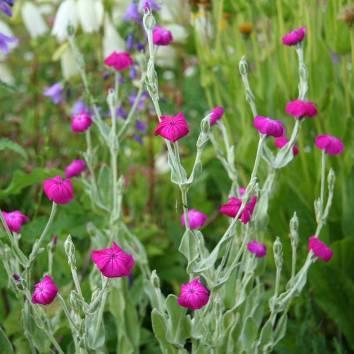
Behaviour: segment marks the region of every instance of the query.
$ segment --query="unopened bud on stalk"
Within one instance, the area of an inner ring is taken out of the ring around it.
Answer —
[[[155,27],[156,23],[155,19],[150,9],[145,9],[145,13],[143,19],[143,24],[146,31],[153,31],[151,30]]]
[[[117,103],[116,100],[117,102],[116,98],[116,94],[115,90],[111,89],[109,89],[108,92],[107,99],[107,103],[109,107],[116,107]]]
[[[21,278],[19,274],[15,273],[13,274],[13,278],[16,282],[20,282]]]
[[[282,244],[278,236],[273,245],[274,260],[276,266],[279,270],[282,269],[283,263],[283,255]]]
[[[68,262],[68,263],[71,267],[76,268],[75,248],[75,247],[72,241],[71,235],[69,235],[64,243],[64,249],[67,256]]]
[[[242,57],[239,64],[239,69],[240,73],[242,76],[247,75],[248,69],[248,64],[245,58],[246,57]]]
[[[196,145],[198,149],[203,148],[208,141],[209,140],[210,122],[210,115],[206,116],[201,122],[200,128],[201,130],[200,134],[198,138],[197,143]]]
[[[298,233],[299,221],[296,213],[296,211],[290,221],[290,237],[292,245],[296,247],[298,243]]]
[[[156,288],[160,289],[160,281],[158,276],[155,269],[154,271],[153,269],[150,280],[152,285]]]
[[[57,244],[58,239],[57,235],[53,235],[52,238],[52,244],[54,248]]]

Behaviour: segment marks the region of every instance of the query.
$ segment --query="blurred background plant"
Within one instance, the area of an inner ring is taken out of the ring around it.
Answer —
[[[290,313],[288,333],[275,350],[280,353],[348,353],[354,350],[354,326],[352,313],[354,308],[354,221],[352,208],[354,204],[354,172],[353,85],[354,45],[353,4],[343,0],[261,0],[253,2],[240,0],[188,1],[161,0],[153,2],[160,5],[159,22],[173,32],[174,45],[159,49],[157,55],[163,111],[167,113],[183,111],[193,131],[182,146],[182,153],[188,169],[194,162],[193,152],[201,117],[217,104],[223,106],[230,140],[236,147],[236,161],[243,183],[247,182],[255,153],[257,136],[251,125],[252,116],[246,101],[237,67],[242,56],[246,55],[250,69],[250,78],[259,113],[291,123],[284,111],[285,103],[296,96],[297,68],[294,55],[280,45],[282,34],[303,25],[307,28],[306,61],[309,71],[309,99],[318,104],[319,114],[311,125],[302,130],[298,143],[300,154],[278,177],[279,193],[275,193],[269,214],[268,246],[273,242],[270,235],[278,235],[283,241],[288,239],[288,221],[296,210],[300,220],[300,257],[307,253],[307,238],[315,228],[312,201],[320,181],[320,158],[314,158],[314,139],[317,134],[330,133],[344,140],[346,151],[340,158],[330,160],[337,174],[335,198],[327,226],[323,231],[323,240],[334,249],[334,258],[329,264],[315,264],[310,273],[310,279],[303,296],[299,298]],[[83,90],[63,28],[69,15],[76,30],[76,40],[86,60],[90,84],[99,103],[105,102],[105,95],[113,80],[102,64],[104,57],[114,49],[124,48],[136,53],[144,49],[145,43],[141,22],[141,2],[113,0],[18,1],[14,5],[12,18],[0,17],[0,32],[18,38],[18,44],[8,55],[1,54],[0,65],[1,138],[0,142],[1,164],[0,185],[1,209],[19,209],[35,221],[24,225],[21,242],[23,248],[29,250],[39,232],[43,228],[50,206],[41,196],[41,181],[64,167],[84,149],[84,139],[71,136],[70,117],[77,100],[85,100]],[[123,151],[127,158],[119,160],[119,167],[126,176],[124,219],[146,247],[152,269],[158,269],[164,292],[177,292],[180,283],[185,281],[184,260],[177,250],[183,230],[180,224],[181,205],[175,204],[180,192],[170,184],[163,142],[153,138],[152,129],[155,125],[155,117],[148,102],[142,99],[137,124],[130,132]],[[65,286],[71,279],[62,244],[70,231],[74,242],[80,242],[78,261],[80,269],[85,263],[90,244],[86,230],[87,220],[93,220],[99,226],[98,216],[90,215],[89,201],[84,195],[82,185],[78,181],[75,186],[79,198],[68,207],[61,208],[52,229],[59,238],[54,265],[59,285]],[[212,245],[227,223],[216,210],[228,194],[228,178],[219,161],[215,159],[211,148],[207,148],[204,157],[204,174],[190,193],[193,204],[210,216],[205,232],[209,237],[206,241]],[[26,344],[18,320],[20,308],[8,289],[6,273],[0,267],[0,323],[19,353],[26,353]],[[141,343],[142,352],[157,353],[156,344],[151,335],[150,320],[146,315]],[[62,83],[60,102],[56,104],[42,92],[55,83]],[[136,92],[127,90],[122,82],[124,102],[117,115],[123,119]],[[114,333],[107,332],[108,345],[115,346]],[[265,281],[272,283],[271,271],[273,262],[268,259],[269,276]],[[290,258],[291,250],[284,241],[284,257]],[[39,261],[38,278],[42,266]]]

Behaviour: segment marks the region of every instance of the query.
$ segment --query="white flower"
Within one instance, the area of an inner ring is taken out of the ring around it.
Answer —
[[[183,26],[176,24],[169,24],[164,26],[164,28],[165,28],[172,32],[173,38],[173,43],[184,43],[186,40],[188,36],[188,32],[187,31]]]
[[[9,69],[6,64],[0,63],[0,80],[10,85],[14,85],[15,81],[14,78],[11,73]]]
[[[157,66],[170,68],[175,66],[176,61],[177,53],[175,49],[171,46],[160,46],[157,51],[156,56],[156,62]]]
[[[112,17],[113,23],[118,23],[122,21],[126,10],[131,2],[131,0],[116,0],[116,1],[112,10]]]
[[[64,41],[68,36],[68,26],[72,26],[76,30],[78,23],[78,19],[76,2],[73,0],[64,0],[59,7],[55,18],[54,25],[52,30],[52,34],[56,36],[59,41]]]
[[[10,37],[14,37],[14,34],[11,29],[7,24],[8,23],[6,23],[2,21],[0,21],[0,33],[4,34],[5,35]]]
[[[48,27],[42,16],[39,8],[35,5],[33,4],[28,1],[23,5],[22,10],[22,17],[24,24],[27,29],[27,30],[32,38],[36,38],[44,34],[48,31]]]
[[[97,32],[102,24],[104,12],[103,4],[102,4],[101,0],[78,0],[77,6],[78,8],[78,14],[79,18],[83,31],[88,33]]]
[[[199,11],[192,19],[192,24],[194,28],[198,35],[202,38],[211,38],[213,32],[212,25],[210,17],[210,15],[204,11]]]
[[[181,0],[164,0],[161,5],[161,9],[159,13],[159,17],[161,22],[176,22],[174,21],[182,22],[186,20],[189,16],[190,9],[188,5],[188,2]]]
[[[168,157],[166,153],[164,153],[157,156],[157,158],[155,160],[155,169],[158,174],[163,174],[169,171],[170,168],[168,162]]]
[[[63,76],[66,80],[78,74],[79,72],[77,64],[74,57],[71,49],[67,46],[65,51],[64,52],[61,56],[61,67]]]
[[[116,30],[114,26],[112,24],[108,15],[105,16],[104,27],[103,48],[103,52],[104,58],[105,58],[115,51],[125,51],[125,42],[123,39]]]
[[[1,21],[0,22],[0,33],[1,33],[9,37],[15,37],[15,36],[10,27],[5,22]],[[17,40],[15,43],[15,41],[13,42],[8,42],[8,46],[9,50],[10,51],[15,48],[18,44]],[[0,53],[0,60],[4,59],[6,58],[6,54],[4,54],[1,50]]]
[[[51,16],[54,10],[54,4],[43,3],[45,4],[40,3],[39,5],[38,3],[38,8],[41,14],[45,16]]]

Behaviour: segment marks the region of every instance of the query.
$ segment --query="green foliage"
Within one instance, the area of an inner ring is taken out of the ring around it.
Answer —
[[[353,350],[354,268],[353,259],[354,217],[354,136],[353,121],[354,101],[352,57],[353,53],[353,28],[338,19],[339,12],[349,1],[263,0],[257,1],[213,0],[210,9],[215,37],[194,43],[190,32],[187,44],[177,45],[178,59],[172,70],[159,67],[159,74],[173,77],[161,82],[161,103],[164,113],[184,112],[190,124],[191,133],[180,146],[188,176],[193,166],[195,146],[201,118],[215,105],[223,105],[226,110],[224,119],[231,142],[235,145],[235,157],[242,183],[247,182],[255,153],[257,136],[251,124],[251,114],[245,100],[241,80],[236,68],[241,56],[246,55],[250,65],[250,83],[255,92],[257,107],[260,114],[282,119],[290,132],[292,120],[284,114],[285,103],[296,96],[297,76],[294,51],[281,45],[280,37],[287,31],[302,25],[307,27],[306,54],[305,60],[309,70],[309,98],[318,104],[319,114],[315,120],[305,122],[298,143],[301,152],[277,178],[278,186],[269,207],[269,227],[264,236],[267,244],[277,235],[284,241],[284,259],[290,259],[291,251],[288,240],[288,223],[294,211],[298,213],[300,241],[299,258],[303,259],[307,252],[307,239],[314,231],[312,202],[320,183],[319,153],[313,147],[314,136],[321,133],[330,133],[343,138],[346,147],[344,156],[331,158],[329,164],[338,171],[334,204],[323,238],[334,249],[334,259],[328,264],[318,263],[314,265],[303,294],[287,317],[281,318],[277,328],[279,340],[287,323],[289,331],[277,345],[274,352],[285,354],[308,353],[348,353]],[[185,260],[176,250],[182,240],[181,250],[189,259],[189,268],[194,266],[200,235],[184,234],[180,222],[182,208],[178,192],[169,182],[169,173],[157,173],[153,166],[164,151],[163,143],[152,136],[156,121],[148,106],[137,115],[149,126],[142,146],[133,139],[135,131],[130,130],[117,167],[125,177],[126,187],[123,200],[123,219],[145,247],[152,269],[158,269],[164,294],[171,294],[165,299],[166,313],[153,310],[151,322],[144,304],[136,311],[136,307],[145,296],[140,274],[134,274],[132,284],[115,284],[110,292],[105,313],[105,326],[100,326],[98,336],[89,343],[93,351],[155,354],[159,352],[157,340],[163,342],[169,353],[178,353],[190,333],[190,323],[184,319],[185,311],[177,306],[176,299],[180,284],[186,281]],[[1,116],[0,128],[1,184],[0,195],[2,210],[18,209],[29,214],[31,221],[24,226],[20,243],[28,251],[45,226],[51,203],[41,196],[41,184],[44,179],[62,173],[64,167],[74,158],[79,158],[85,142],[83,137],[71,134],[69,117],[72,104],[79,98],[87,99],[79,79],[75,77],[65,82],[65,103],[57,106],[42,95],[44,88],[61,79],[59,60],[69,44],[58,45],[49,35],[36,40],[30,40],[19,17],[8,23],[21,38],[21,45],[5,59],[12,70],[15,84],[0,82]],[[47,244],[52,234],[58,235],[59,239],[54,258],[54,273],[65,296],[70,293],[71,274],[63,250],[63,238],[71,233],[77,246],[77,265],[81,272],[83,293],[86,298],[90,295],[89,262],[91,247],[103,247],[106,237],[106,214],[101,211],[93,213],[82,182],[78,179],[74,182],[76,199],[70,206],[62,207],[45,240]],[[190,194],[191,206],[209,214],[209,222],[203,230],[206,245],[213,247],[228,223],[216,210],[229,194],[229,178],[209,145],[203,155],[203,172]],[[29,314],[23,316],[13,293],[9,288],[6,271],[0,266],[0,343],[1,353],[29,353],[30,347],[22,326],[23,319],[32,335],[30,342],[41,352],[48,352],[50,344]],[[113,79],[102,80],[103,67],[100,48],[102,33],[88,35],[78,31],[78,42],[87,62],[88,80],[104,113],[107,109],[104,96]],[[223,325],[227,330],[229,347],[247,351],[254,343],[256,325],[262,317],[265,306],[259,306],[253,317],[243,318],[243,308],[255,299],[246,299],[238,312],[230,314]],[[105,206],[112,202],[110,170],[106,163],[108,151],[100,151],[102,158],[97,165],[98,187]],[[57,333],[68,353],[74,351],[66,321],[61,318]],[[35,266],[33,277],[38,280],[47,269],[47,260],[43,253]],[[271,276],[273,269],[269,262],[263,265],[265,285],[271,287],[274,281]],[[122,23],[117,26],[124,38],[132,31],[139,31],[133,23]],[[272,337],[267,325],[261,335],[261,345],[277,339]],[[183,74],[193,61],[192,56],[199,58],[192,74],[187,77]],[[240,32],[240,24],[252,23],[252,31],[248,36]],[[122,84],[122,97],[125,102],[131,92]],[[242,332],[236,333],[232,328],[239,321],[243,322]],[[234,294],[230,293],[226,297],[228,305],[233,304]],[[290,273],[290,265],[284,264],[284,278]],[[54,303],[48,311],[54,315],[59,307]],[[100,141],[93,137],[93,144],[96,148]],[[207,347],[200,347],[200,354],[208,351]],[[266,175],[266,169],[261,166],[261,176]],[[272,141],[268,141],[268,147],[274,151]],[[88,222],[95,225],[88,231]],[[114,1],[104,1],[111,7]],[[107,341],[103,346],[103,333]],[[26,55],[33,55],[31,62]]]

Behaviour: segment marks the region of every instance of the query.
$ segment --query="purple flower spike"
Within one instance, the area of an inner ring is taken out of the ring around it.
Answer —
[[[141,16],[138,10],[138,5],[133,0],[129,5],[124,14],[123,19],[126,21],[133,21],[139,23],[141,22]]]
[[[12,16],[12,11],[11,7],[13,6],[14,2],[15,1],[5,0],[0,0],[0,10],[5,14],[10,17]]]
[[[91,113],[89,107],[81,100],[79,100],[75,102],[72,108],[71,113],[72,116],[83,113],[89,114]]]
[[[132,51],[134,48],[135,39],[134,41],[134,35],[133,33],[129,33],[129,34],[126,40],[126,43],[128,51]]]
[[[140,120],[137,120],[136,123],[136,129],[140,132],[144,134],[145,134],[147,130],[147,126],[146,123]]]
[[[44,93],[44,96],[51,98],[52,102],[55,104],[59,104],[63,99],[63,95],[64,89],[61,83],[55,83],[55,84],[45,89]]]
[[[17,38],[12,36],[8,36],[2,33],[0,33],[0,49],[4,54],[8,54],[10,50],[10,46],[8,46],[12,43],[16,46],[18,42],[18,40]]]
[[[117,108],[116,111],[116,116],[123,119],[126,119],[128,115],[127,111],[121,106]]]

